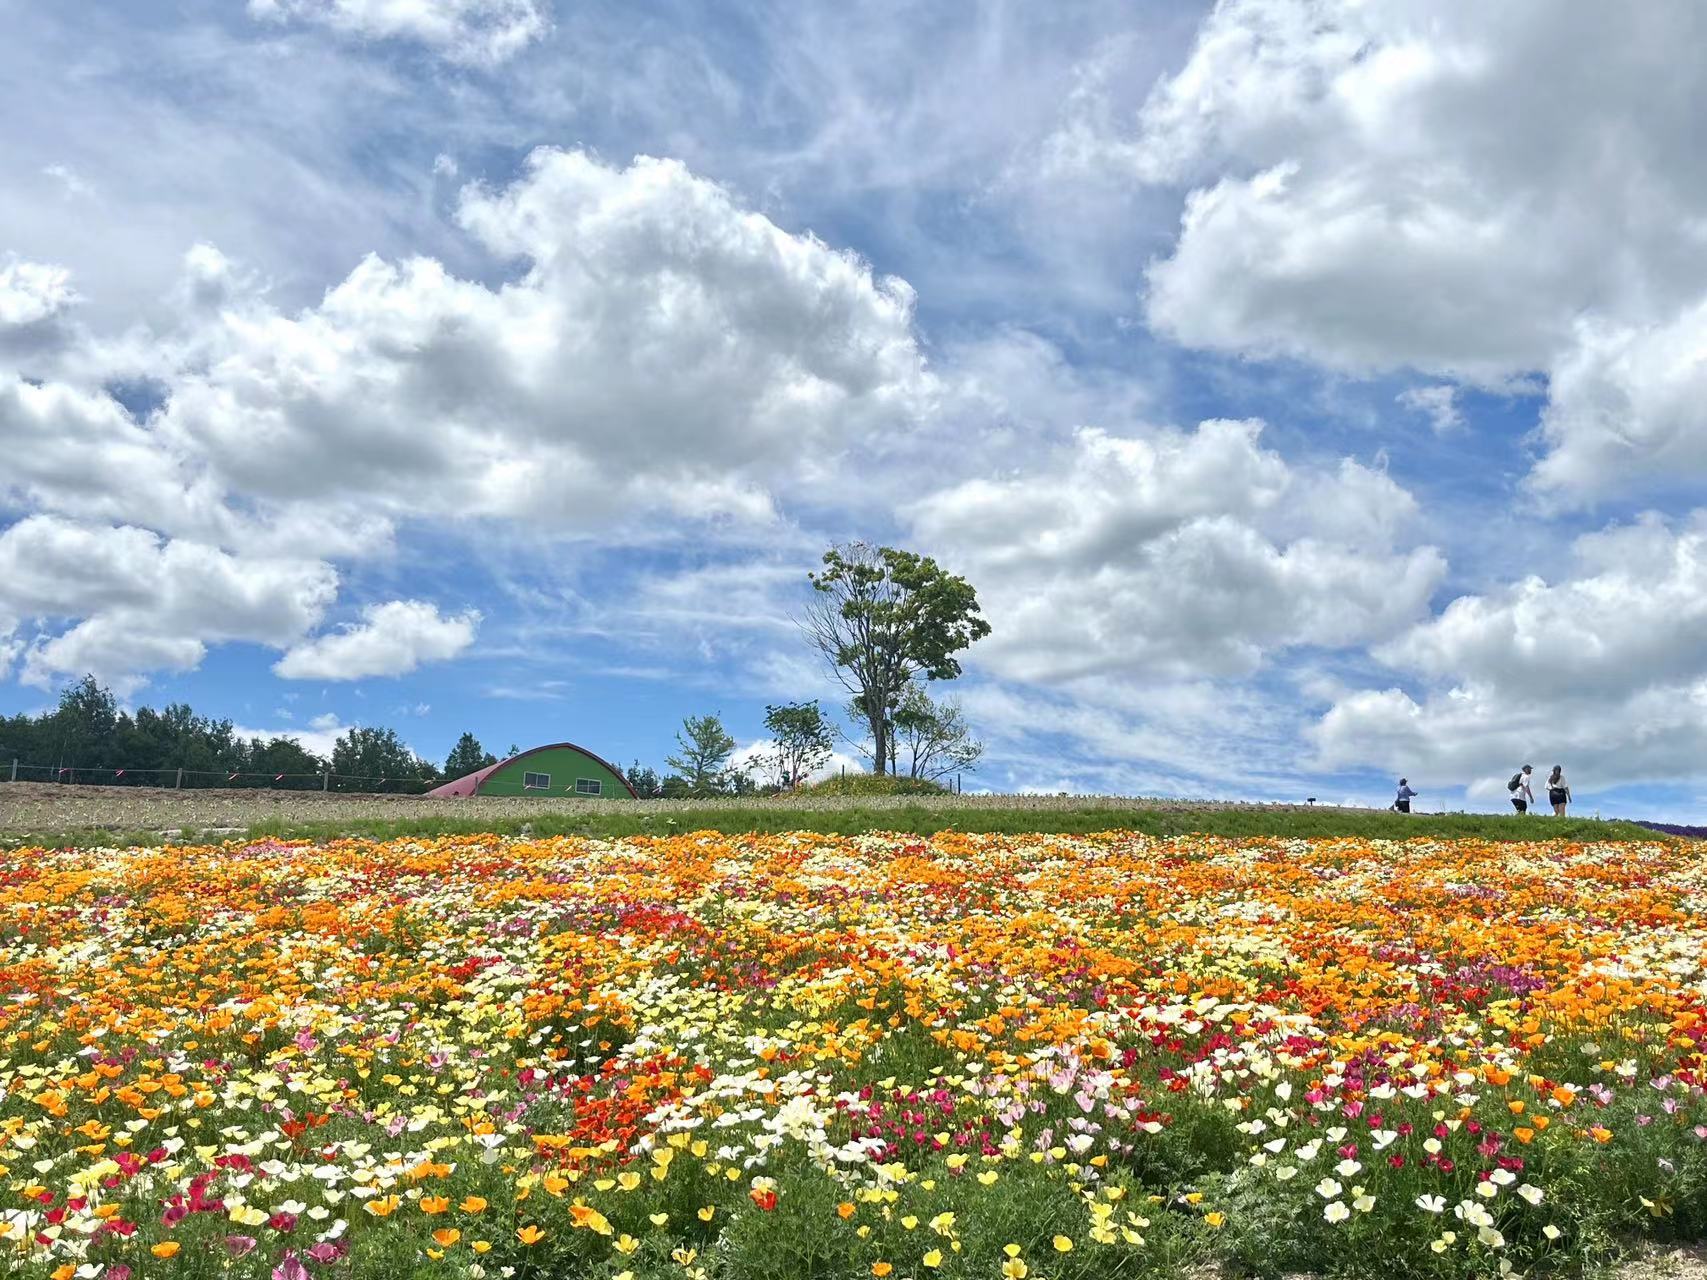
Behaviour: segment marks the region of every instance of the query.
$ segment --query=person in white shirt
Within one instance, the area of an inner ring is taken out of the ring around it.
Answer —
[[[1565,816],[1567,807],[1571,798],[1570,789],[1562,771],[1562,766],[1555,765],[1547,779],[1548,798],[1556,816]]]
[[[1528,812],[1530,804],[1535,801],[1531,785],[1532,765],[1525,764],[1513,778],[1507,789],[1511,792],[1511,801],[1517,813],[1524,814]]]

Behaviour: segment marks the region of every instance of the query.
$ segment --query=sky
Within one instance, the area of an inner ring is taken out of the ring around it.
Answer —
[[[969,788],[1385,804],[1403,773],[1429,808],[1501,809],[1516,766],[1564,764],[1581,811],[1686,821],[1707,818],[1707,165],[1695,135],[1707,105],[1707,9],[1690,0],[1439,5],[1430,0],[859,4],[555,0],[0,0],[0,712],[37,711],[87,671],[135,706],[173,701],[323,750],[348,725],[386,724],[435,761],[468,729],[492,749],[572,739],[615,761],[661,764],[684,715],[717,712],[744,746],[758,740],[767,703],[841,696],[794,626],[824,547],[856,538],[917,549],[973,582],[991,627],[951,689],[988,751]]]

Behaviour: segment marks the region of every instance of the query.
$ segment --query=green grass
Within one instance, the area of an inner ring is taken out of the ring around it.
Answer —
[[[380,838],[464,834],[492,831],[498,834],[579,835],[602,838],[702,830],[730,833],[775,833],[797,831],[839,834],[885,831],[927,835],[946,830],[1011,834],[1050,833],[1078,834],[1123,828],[1160,836],[1196,833],[1231,836],[1403,838],[1420,835],[1509,840],[1560,839],[1595,841],[1654,839],[1657,834],[1632,823],[1577,819],[1521,819],[1496,815],[1403,815],[1380,812],[1257,809],[1147,810],[1112,806],[1054,809],[905,806],[880,808],[854,805],[829,809],[797,809],[775,806],[675,810],[663,813],[566,814],[469,822],[449,818],[385,820],[353,823],[261,824],[255,834],[322,838],[351,832]]]
[[[1047,833],[1078,834],[1123,828],[1161,837],[1197,833],[1225,836],[1388,838],[1426,837],[1504,840],[1563,839],[1584,842],[1668,839],[1630,822],[1472,814],[1414,815],[1328,808],[1147,809],[1106,803],[1049,807],[982,806],[969,802],[949,807],[927,804],[804,806],[770,803],[735,806],[661,808],[650,812],[636,806],[599,812],[488,815],[466,818],[434,816],[345,818],[319,822],[262,817],[248,827],[248,836],[319,839],[359,836],[377,839],[422,838],[482,833],[580,836],[610,838],[707,830],[729,833],[809,831],[832,835],[882,831],[928,835],[944,830],[1012,834]],[[72,829],[6,836],[5,844],[146,844],[159,842],[158,832]],[[194,843],[199,834],[188,829],[173,838],[175,843]]]

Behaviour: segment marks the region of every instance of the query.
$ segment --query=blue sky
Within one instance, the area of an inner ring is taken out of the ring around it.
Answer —
[[[390,724],[432,759],[470,728],[492,749],[570,737],[615,760],[660,762],[683,715],[719,711],[743,743],[757,739],[766,702],[838,695],[788,621],[829,541],[893,541],[934,555],[977,585],[992,627],[954,691],[988,748],[982,787],[1384,803],[1402,771],[1432,807],[1500,808],[1515,765],[1564,763],[1584,808],[1683,820],[1707,815],[1707,425],[1707,166],[1693,140],[1707,78],[1695,57],[1707,18],[1686,0],[1645,5],[1640,23],[1595,3],[1513,3],[1486,14],[1415,3],[691,5],[521,0],[220,0],[64,7],[0,0],[0,157],[0,711],[37,709],[86,670],[135,703],[174,700],[318,746],[348,724]]]

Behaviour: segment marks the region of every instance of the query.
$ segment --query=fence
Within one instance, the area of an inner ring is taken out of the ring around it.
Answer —
[[[41,781],[70,785],[125,786],[154,786],[174,789],[195,788],[226,788],[407,794],[419,794],[439,784],[416,777],[390,777],[340,774],[329,770],[316,773],[206,770],[171,767],[145,768],[91,768],[26,764],[15,758],[10,762],[9,781]]]

